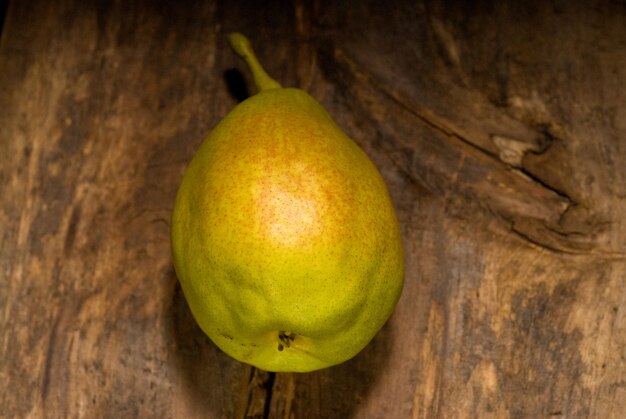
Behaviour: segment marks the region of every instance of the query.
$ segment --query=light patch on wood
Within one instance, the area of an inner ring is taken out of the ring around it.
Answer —
[[[422,369],[419,384],[415,389],[413,404],[413,418],[425,418],[436,415],[437,410],[440,385],[439,380],[439,376],[441,372],[441,354],[438,347],[443,344],[444,335],[444,321],[442,307],[434,303],[431,306],[428,322],[428,330],[425,335],[421,352],[420,363]]]
[[[493,135],[492,139],[499,151],[499,158],[504,162],[515,167],[521,167],[522,165],[524,155],[529,151],[535,149],[533,145],[525,142],[499,135]]]
[[[472,372],[470,379],[467,385],[470,396],[465,399],[473,405],[473,407],[467,406],[467,410],[465,410],[462,417],[471,417],[470,412],[481,412],[480,417],[489,418],[509,418],[510,416],[506,405],[502,400],[500,392],[497,370],[493,362],[482,360]]]
[[[626,299],[626,289],[618,284],[623,282],[623,274],[626,264],[622,262],[616,264],[605,273],[609,278],[602,278],[602,269],[598,269],[598,274],[591,276],[579,284],[576,291],[578,297],[566,323],[566,331],[570,333],[581,332],[582,340],[580,347],[580,355],[587,368],[583,371],[582,382],[589,388],[603,388],[607,391],[623,382],[624,374],[624,348],[626,348],[626,311],[623,303]],[[618,403],[618,397],[614,402],[622,406],[614,411],[626,411],[626,399]]]
[[[441,20],[435,17],[431,18],[431,23],[434,31],[448,58],[454,65],[459,66],[461,63],[459,49],[455,40],[451,32]]]

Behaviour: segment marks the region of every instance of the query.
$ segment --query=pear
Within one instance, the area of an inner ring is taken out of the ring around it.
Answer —
[[[186,170],[177,195],[172,215],[171,236],[173,263],[187,302],[199,326],[219,348],[235,359],[267,371],[305,372],[336,365],[353,357],[366,346],[389,318],[400,296],[404,277],[402,244],[397,218],[383,179],[366,154],[340,129],[322,106],[304,91],[293,88],[283,88],[262,69],[245,36],[236,33],[228,36],[231,46],[247,63],[260,91],[238,105],[220,121],[202,144]]]

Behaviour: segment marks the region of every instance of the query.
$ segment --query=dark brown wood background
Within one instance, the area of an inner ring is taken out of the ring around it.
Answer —
[[[623,1],[486,1],[254,2],[10,0],[0,42],[0,416],[8,418],[244,418],[625,418],[626,401],[626,7]],[[309,374],[267,374],[232,360],[219,351],[194,323],[172,269],[169,245],[169,222],[173,199],[186,164],[211,127],[253,89],[248,71],[226,45],[225,33],[237,30],[248,35],[270,74],[287,86],[300,86],[316,97],[377,164],[388,184],[402,224],[406,253],[406,286],[394,316],[362,354],[340,366]]]

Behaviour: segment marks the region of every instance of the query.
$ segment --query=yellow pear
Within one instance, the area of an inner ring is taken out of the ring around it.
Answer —
[[[237,106],[217,125],[200,147],[187,169],[177,194],[173,212],[171,236],[174,265],[185,296],[196,321],[217,346],[235,359],[269,371],[306,372],[331,366],[350,359],[365,347],[390,316],[399,298],[403,284],[403,254],[398,222],[384,182],[376,168],[363,151],[342,132],[322,106],[302,90],[282,87],[268,76],[259,64],[246,38],[240,34],[230,34],[229,40],[233,48],[248,64],[260,91]]]

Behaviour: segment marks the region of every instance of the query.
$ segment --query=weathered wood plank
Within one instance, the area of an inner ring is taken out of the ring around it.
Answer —
[[[329,417],[344,418],[509,417],[621,418],[626,408],[626,92],[626,9],[617,2],[467,3],[399,1],[345,6],[337,2],[301,1],[254,5],[247,2],[10,2],[0,41],[0,383],[1,417]],[[169,257],[169,219],[173,198],[186,164],[210,128],[246,94],[250,75],[227,47],[224,34],[237,29],[248,34],[269,72],[285,85],[300,85],[321,101],[382,170],[397,207],[405,239],[407,270],[405,290],[393,318],[362,353],[343,365],[309,374],[269,374],[241,364],[223,355],[195,325],[176,280]]]

